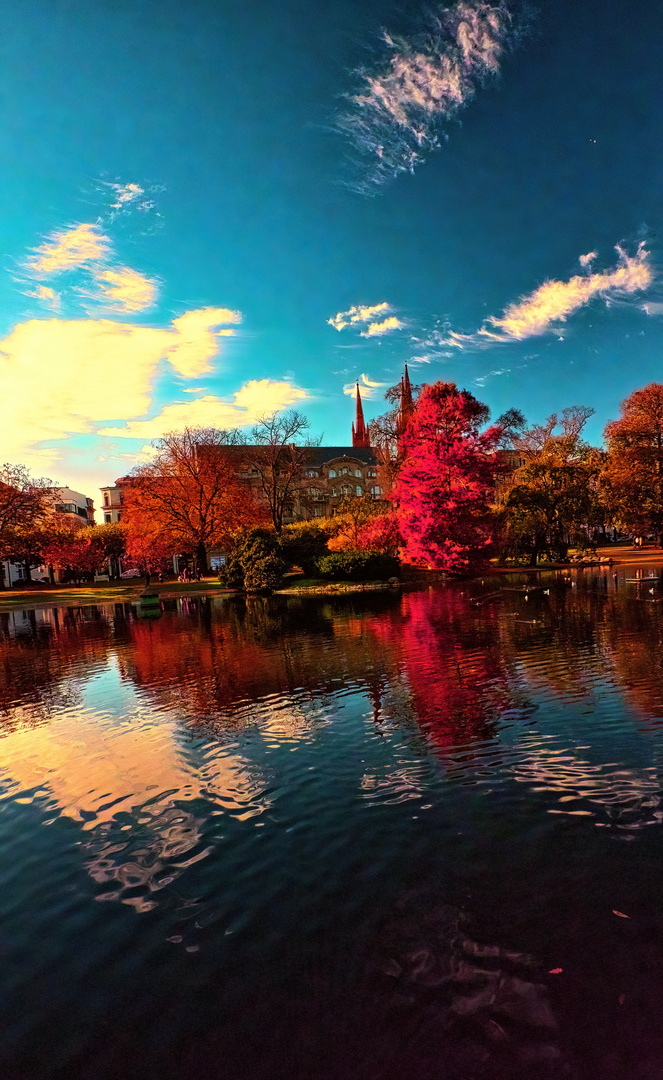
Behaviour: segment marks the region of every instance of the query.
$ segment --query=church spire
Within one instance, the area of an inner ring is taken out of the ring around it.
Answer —
[[[404,374],[401,379],[400,392],[400,403],[397,421],[397,439],[400,441],[406,429],[414,408],[412,388],[406,363]]]
[[[352,426],[352,447],[370,447],[369,434],[364,419],[363,410],[359,387],[358,382],[356,385],[356,421]]]

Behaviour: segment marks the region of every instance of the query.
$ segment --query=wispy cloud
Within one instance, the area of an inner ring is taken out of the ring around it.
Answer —
[[[486,381],[491,378],[497,377],[503,375],[509,374],[511,368],[505,368],[503,369],[494,369],[486,373],[485,375],[477,377],[474,380],[475,384],[479,386],[484,386]]]
[[[363,372],[355,382],[348,383],[343,386],[343,393],[348,396],[352,397],[356,397],[356,388],[357,382],[359,382],[360,392],[364,399],[371,399],[380,396],[379,391],[389,384],[373,380]]]
[[[451,332],[446,340],[447,345],[459,347],[484,347],[496,344],[520,341],[550,332],[560,333],[561,326],[568,317],[598,296],[608,302],[627,298],[648,288],[654,280],[654,272],[648,260],[650,254],[640,242],[635,255],[631,256],[620,246],[615,246],[620,260],[615,268],[585,276],[575,275],[567,281],[554,280],[546,282],[529,295],[509,306],[501,317],[491,316],[475,334],[462,334]]]
[[[159,297],[159,282],[117,261],[111,240],[98,222],[88,222],[53,231],[22,263],[23,272],[29,280],[19,281],[26,295],[39,299],[52,311],[59,311],[62,306],[62,295],[92,303],[97,310],[130,315],[144,311],[154,306]],[[129,201],[143,191],[138,185],[124,185],[119,197]],[[56,292],[47,282],[55,277],[64,278],[64,292]],[[84,309],[89,312],[89,303],[84,303]]]
[[[651,316],[663,314],[663,303],[659,301],[652,301],[644,304],[643,309],[647,314]]]
[[[52,311],[59,311],[61,307],[61,297],[53,288],[43,285],[38,285],[32,290],[27,290],[26,295],[31,296],[41,301]]]
[[[383,302],[372,306],[362,305],[357,305],[352,307],[347,311],[338,313],[327,321],[329,325],[333,326],[336,330],[340,331],[350,325],[362,324],[370,322],[376,316],[385,313],[391,310],[391,306],[388,302]]]
[[[24,263],[25,270],[34,278],[40,278],[105,260],[110,253],[111,245],[109,238],[103,234],[96,223],[83,223],[61,230],[57,230],[50,234],[43,244],[36,248]]]
[[[579,256],[579,263],[583,268],[587,268],[598,256],[598,251],[593,251],[586,254]]]
[[[403,327],[403,323],[397,318],[393,316],[379,322],[371,322],[366,329],[360,332],[362,337],[368,337],[381,336],[393,330],[399,329]]]
[[[131,421],[123,427],[100,428],[99,434],[104,436],[155,439],[171,431],[180,430],[185,426],[217,427],[222,428],[242,427],[256,422],[259,417],[296,405],[309,398],[310,394],[304,389],[294,386],[290,382],[264,379],[249,381],[233,394],[230,401],[211,395],[206,395],[192,401],[174,402],[166,405],[158,415],[150,419]]]
[[[209,373],[219,353],[222,324],[239,322],[239,313],[221,308],[208,308],[185,313],[165,328],[144,327],[105,319],[34,319],[18,324],[0,343],[0,424],[7,459],[32,460],[52,451],[44,451],[43,444],[64,439],[75,434],[95,433],[99,424],[145,417],[150,411],[157,378],[165,363],[186,380]]]
[[[517,33],[513,17],[504,4],[492,5],[482,0],[460,0],[451,7],[438,7],[418,32],[409,39],[393,36],[383,30],[381,56],[371,69],[359,69],[354,73],[362,83],[358,93],[346,95],[351,107],[337,119],[336,128],[349,138],[359,157],[361,176],[352,186],[366,195],[404,171],[413,171],[429,152],[439,146],[443,126],[474,96],[476,89],[486,78],[497,74],[504,51],[515,39]]]
[[[159,291],[158,282],[126,266],[120,266],[116,268],[101,268],[93,270],[93,287],[78,289],[80,294],[102,305],[106,310],[126,314],[135,314],[150,308],[157,302]]]

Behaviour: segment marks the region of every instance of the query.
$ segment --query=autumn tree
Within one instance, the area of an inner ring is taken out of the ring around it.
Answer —
[[[319,444],[319,440],[311,440],[308,434],[310,423],[303,414],[294,409],[260,418],[252,431],[252,444],[243,448],[243,458],[247,467],[255,476],[258,488],[268,508],[272,523],[278,535],[282,532],[285,513],[291,508],[295,500],[303,496],[311,448]]]
[[[339,551],[351,549],[359,549],[362,545],[361,541],[362,533],[366,525],[385,513],[386,509],[385,505],[366,496],[347,495],[341,497],[336,508],[336,514],[332,521],[333,534],[329,540],[328,547],[330,551]]]
[[[135,468],[124,483],[123,523],[127,524],[129,535],[152,529],[162,540],[169,539],[177,550],[193,554],[202,573],[207,572],[209,548],[228,546],[233,532],[260,521],[261,515],[248,486],[238,478],[238,449],[240,442],[237,432],[208,428],[186,428],[181,432],[170,433],[153,443],[154,455],[151,461]]]
[[[603,518],[598,495],[598,478],[602,465],[601,453],[583,439],[584,427],[594,410],[584,407],[576,406],[565,409],[559,417],[554,413],[543,423],[515,433],[512,444],[524,464],[512,474],[502,513],[507,551],[529,554],[531,565],[536,565],[539,555],[545,553],[554,558],[565,558],[570,543],[587,543],[589,527],[598,525]]]
[[[602,475],[602,495],[612,519],[620,528],[639,534],[656,533],[663,545],[663,384],[653,383],[635,391],[620,405],[620,418],[607,424],[604,434],[607,445],[607,457]]]
[[[6,464],[0,466],[0,560],[11,559],[24,563],[28,581],[30,577],[30,570],[40,562],[34,559],[39,554],[35,534],[52,507],[52,481],[46,478],[33,478],[26,466]],[[4,570],[0,575],[0,588],[4,587]]]
[[[404,460],[397,475],[391,496],[395,509],[406,558],[433,568],[460,571],[480,562],[485,556],[492,540],[493,519],[490,506],[497,466],[495,453],[501,434],[499,426],[480,431],[489,418],[489,409],[466,390],[458,390],[454,383],[439,382],[422,389],[402,440]]]
[[[107,558],[101,536],[95,533],[99,527],[80,527],[76,522],[65,520],[53,520],[50,527],[45,533],[42,541],[41,556],[43,562],[58,570],[60,580],[80,582],[101,571]]]

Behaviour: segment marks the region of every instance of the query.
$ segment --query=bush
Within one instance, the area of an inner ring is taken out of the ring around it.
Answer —
[[[284,528],[280,538],[281,556],[289,567],[299,566],[305,574],[310,575],[314,573],[317,558],[327,553],[327,533],[324,528],[298,523]]]
[[[227,563],[218,578],[229,587],[254,592],[270,591],[281,586],[286,566],[280,555],[280,549],[277,535],[268,529],[256,528],[238,537]]]
[[[322,556],[316,560],[316,568],[321,577],[343,580],[353,580],[386,579],[398,575],[400,566],[398,558],[369,551],[350,550]]]
[[[264,592],[278,589],[282,584],[286,566],[285,562],[276,555],[268,555],[257,560],[247,567],[244,574],[244,589],[249,592]]]

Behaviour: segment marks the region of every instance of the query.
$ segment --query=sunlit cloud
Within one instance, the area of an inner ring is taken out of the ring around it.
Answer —
[[[598,256],[598,251],[593,251],[586,254],[579,256],[579,261],[580,265],[584,268],[588,267]]]
[[[654,280],[654,272],[648,260],[650,254],[640,242],[635,255],[631,256],[620,246],[615,246],[619,256],[618,265],[613,269],[584,276],[577,275],[566,281],[553,280],[546,282],[529,295],[509,306],[501,317],[491,316],[475,334],[449,333],[446,344],[458,347],[478,347],[521,341],[550,332],[560,333],[560,325],[571,315],[598,296],[608,303],[629,297],[648,288]]]
[[[349,138],[363,166],[360,177],[352,186],[366,194],[405,171],[413,171],[429,152],[439,146],[443,125],[471,100],[477,88],[486,78],[497,74],[504,51],[515,39],[517,33],[513,18],[503,3],[494,7],[482,0],[459,0],[454,5],[436,9],[419,32],[409,39],[383,32],[381,56],[371,69],[361,68],[354,73],[362,86],[357,93],[347,95],[350,108],[337,119],[337,129]]]
[[[112,204],[112,208],[116,209],[138,201],[144,194],[144,188],[136,183],[118,184],[120,183],[112,183],[109,185],[115,193],[116,202]]]
[[[51,287],[43,285],[37,285],[35,289],[26,291],[26,295],[31,296],[41,301],[52,311],[59,311],[61,308],[61,298],[59,293]]]
[[[653,302],[648,302],[643,305],[643,309],[649,316],[659,315],[663,314],[663,302]]]
[[[171,403],[165,406],[157,416],[147,420],[131,421],[123,427],[101,428],[99,434],[104,436],[153,439],[188,426],[227,428],[242,427],[256,422],[260,417],[284,409],[290,408],[309,398],[310,394],[304,389],[294,386],[289,382],[263,379],[247,381],[227,402],[218,396],[208,395],[192,400]]]
[[[109,311],[125,314],[135,314],[150,308],[158,301],[159,289],[156,281],[126,266],[115,268],[102,268],[93,270],[93,279],[94,285],[90,288],[83,287],[76,290],[79,294],[100,304]]]
[[[111,247],[109,238],[102,233],[98,225],[94,223],[84,223],[66,229],[54,231],[43,244],[36,248],[24,263],[25,269],[36,279],[102,261],[108,257]]]
[[[360,332],[362,337],[368,337],[381,336],[393,330],[399,329],[403,327],[403,323],[397,318],[392,316],[380,322],[371,322],[366,329]]]
[[[239,313],[221,308],[209,308],[187,312],[164,328],[145,327],[104,319],[32,319],[19,324],[0,343],[0,429],[3,433],[3,451],[8,460],[58,459],[56,454],[42,446],[72,435],[94,433],[101,423],[145,417],[151,409],[155,382],[165,363],[185,379],[198,378],[212,369],[212,362],[219,356],[221,332],[217,328],[240,321]]]
[[[373,380],[363,372],[356,381],[343,385],[343,394],[352,397],[356,397],[356,393],[357,381],[359,384],[360,392],[363,399],[372,399],[381,396],[380,390],[389,384]]]
[[[326,321],[338,331],[340,331],[348,326],[357,324],[368,323],[376,316],[387,312],[391,310],[391,306],[388,302],[383,302],[372,306],[362,305],[358,305],[351,307],[347,312],[341,312]]]
[[[477,377],[474,381],[477,386],[484,386],[488,379],[497,377],[503,375],[509,374],[511,368],[505,368],[503,369],[494,369],[482,376]]]

